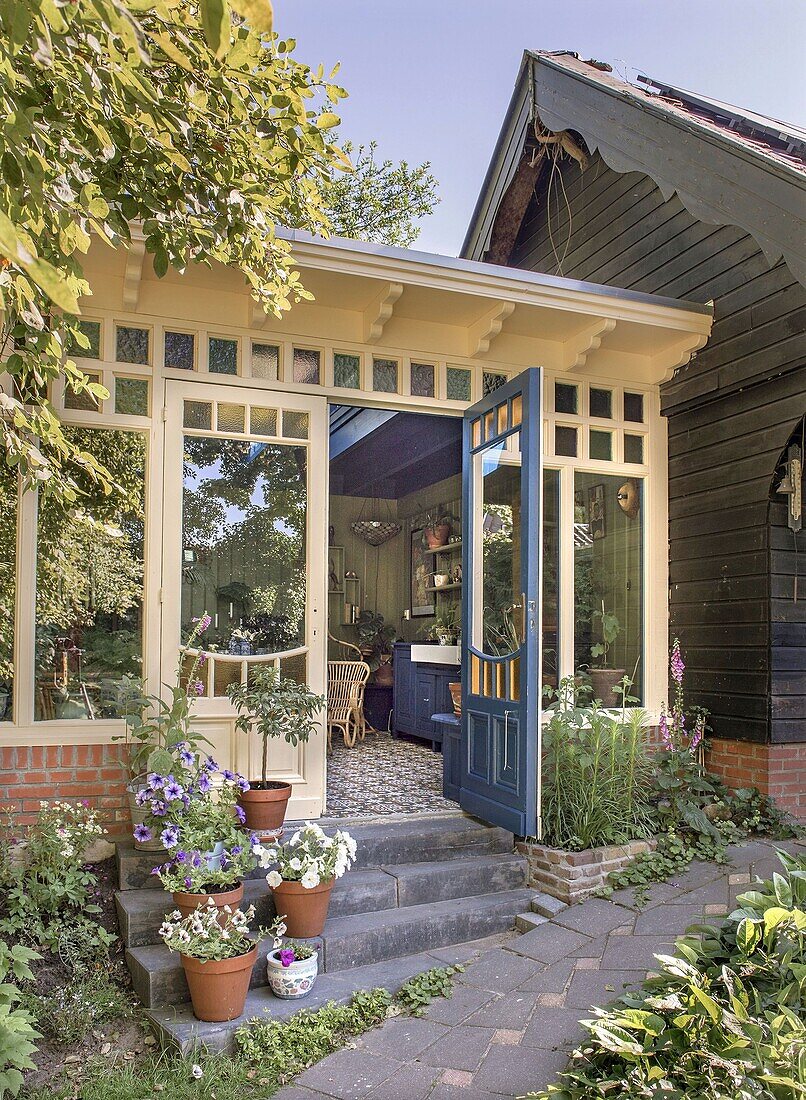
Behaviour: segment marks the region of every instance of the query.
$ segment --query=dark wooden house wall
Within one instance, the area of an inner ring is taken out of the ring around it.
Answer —
[[[614,173],[596,154],[584,172],[573,161],[545,176],[525,216],[511,260],[514,266],[715,305],[715,320],[710,343],[662,389],[662,404],[669,426],[670,612],[672,633],[679,636],[687,654],[689,699],[712,710],[715,735],[757,741],[806,740],[806,580],[799,604],[788,599],[796,554],[771,487],[776,464],[806,405],[806,292],[781,261],[772,268],[752,238],[735,227],[705,224],[690,216],[676,195],[667,201],[647,175]],[[798,562],[801,575],[806,574],[805,533]]]

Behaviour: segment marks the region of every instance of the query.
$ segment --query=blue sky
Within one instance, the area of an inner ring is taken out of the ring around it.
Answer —
[[[633,80],[637,72],[794,123],[806,124],[806,0],[456,0],[275,0],[275,21],[280,33],[298,39],[297,58],[313,65],[343,63],[339,79],[351,95],[342,105],[342,135],[358,143],[376,139],[382,154],[396,160],[431,161],[442,201],[433,216],[425,221],[417,246],[436,253],[457,254],[515,81],[523,48],[569,50],[610,62],[617,71]]]

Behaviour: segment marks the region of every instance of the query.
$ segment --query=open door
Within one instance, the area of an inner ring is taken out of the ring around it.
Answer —
[[[540,616],[539,612],[541,523],[541,372],[535,367],[524,372],[468,409],[464,417],[463,485],[463,542],[465,553],[463,604],[461,761],[459,803],[468,812],[520,835],[537,835],[539,826],[540,704]]]

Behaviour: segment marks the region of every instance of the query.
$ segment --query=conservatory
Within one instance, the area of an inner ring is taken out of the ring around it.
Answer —
[[[314,299],[295,305],[281,320],[265,316],[236,272],[216,265],[156,278],[141,239],[126,253],[93,246],[85,269],[94,293],[84,302],[83,330],[91,345],[76,361],[110,393],[100,406],[84,395],[53,394],[68,431],[109,468],[124,491],[112,498],[90,497],[67,518],[33,493],[20,494],[11,470],[0,467],[0,736],[7,747],[119,746],[127,697],[139,678],[155,694],[195,657],[183,644],[200,616],[211,616],[193,714],[220,761],[250,775],[258,771],[258,746],[236,732],[226,688],[263,662],[326,695],[328,671],[361,649],[373,670],[365,694],[367,724],[395,756],[387,787],[421,748],[444,751],[446,795],[479,816],[525,834],[539,830],[540,697],[575,672],[600,677],[596,692],[607,700],[616,676],[630,676],[633,696],[652,714],[666,692],[667,580],[666,438],[657,388],[708,339],[712,317],[702,306],[506,268],[378,246],[291,234],[295,261]],[[303,746],[273,748],[272,774],[294,784],[288,818],[313,818],[328,813],[328,737],[324,713],[320,734]],[[448,682],[463,685],[448,778],[447,734],[432,715],[451,710]]]

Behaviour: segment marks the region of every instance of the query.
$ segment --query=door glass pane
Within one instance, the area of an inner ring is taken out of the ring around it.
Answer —
[[[79,330],[89,343],[89,347],[83,347],[71,340],[68,346],[68,353],[73,356],[94,359],[100,359],[101,325],[99,321],[83,320],[78,322]]]
[[[118,376],[115,380],[115,413],[125,415],[148,416],[149,412],[149,379],[131,378],[126,378]]]
[[[642,482],[638,479],[576,471],[575,476],[575,513],[578,518],[574,528],[575,584],[575,674],[590,683],[592,695],[610,706],[620,705],[620,696],[613,688],[626,674],[633,682],[632,695],[642,699],[643,607],[643,535]]]
[[[98,719],[122,717],[133,680],[142,674],[142,623],[146,437],[135,432],[65,428],[65,432],[80,448],[93,454],[110,472],[123,492],[106,495],[90,484],[85,485],[80,509],[65,511],[46,497],[40,498],[37,524],[35,720]]]
[[[521,522],[521,493],[520,432],[503,442],[490,446],[474,456],[474,481],[476,496],[473,521],[478,526],[475,532],[474,550],[481,558],[481,583],[474,594],[473,623],[474,644],[490,655],[504,655],[519,649],[522,635]]]
[[[307,480],[307,448],[298,445],[186,436],[184,442],[182,625],[185,636],[192,628],[193,620],[207,610],[214,619],[205,639],[226,652],[277,652],[295,648],[305,641]],[[223,690],[223,681],[214,688]]]
[[[545,469],[543,481],[543,568],[542,593],[542,684],[556,688],[559,681],[559,578],[560,543],[559,508],[560,475],[558,470]]]
[[[3,625],[0,631],[0,722],[12,720],[12,702],[16,581],[17,489],[18,482],[16,470],[9,467],[4,461],[0,461],[0,621]]]

